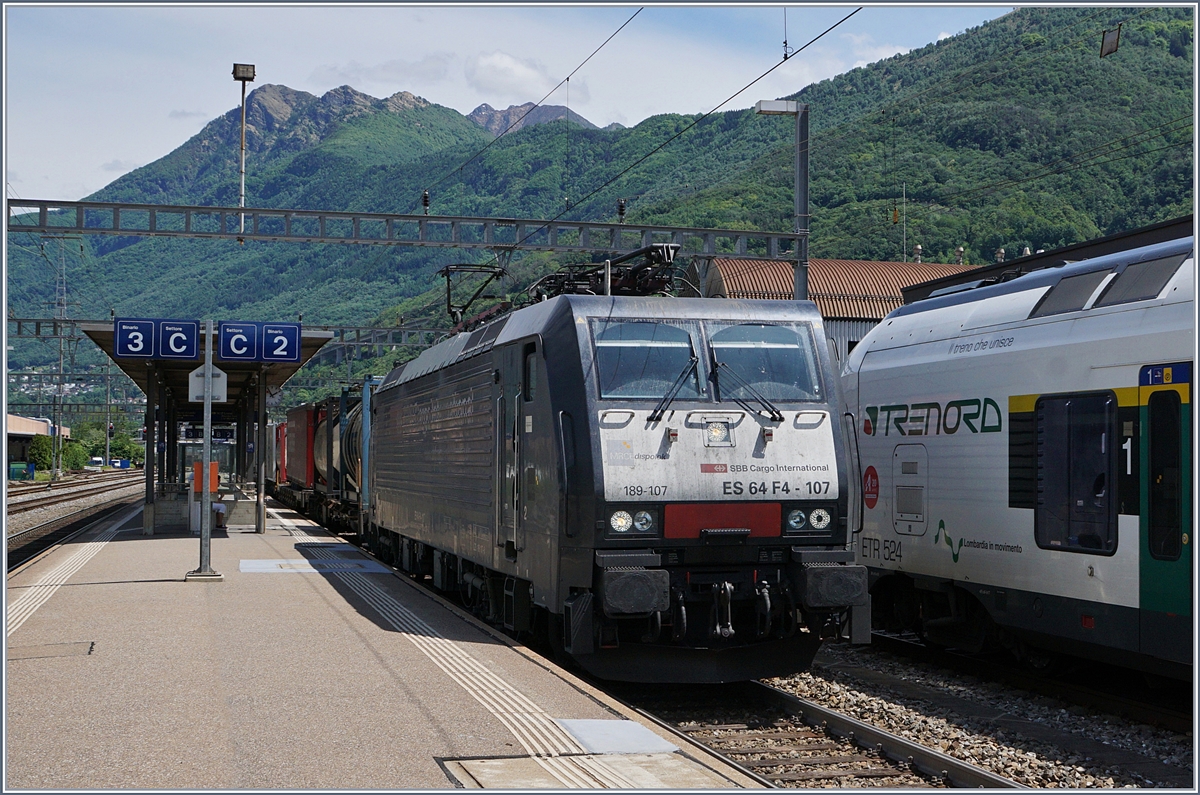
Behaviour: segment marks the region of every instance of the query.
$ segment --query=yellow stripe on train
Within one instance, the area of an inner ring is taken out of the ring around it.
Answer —
[[[1111,389],[1117,399],[1118,406],[1125,407],[1134,407],[1147,404],[1144,400],[1140,400],[1140,391],[1147,399],[1151,393],[1162,391],[1174,391],[1178,393],[1182,404],[1190,404],[1190,383],[1185,383],[1157,385],[1144,387],[1120,387]],[[1029,413],[1035,410],[1036,402],[1042,395],[1013,395],[1008,397],[1008,410],[1010,414],[1019,413]]]

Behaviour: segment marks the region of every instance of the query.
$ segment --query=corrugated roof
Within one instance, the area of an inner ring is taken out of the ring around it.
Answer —
[[[948,264],[826,259],[811,259],[809,263],[809,295],[825,318],[879,320],[903,303],[901,288],[959,273],[971,267]],[[793,269],[790,262],[718,258],[713,260],[702,288],[706,297],[721,296],[732,298],[789,299],[793,296]]]

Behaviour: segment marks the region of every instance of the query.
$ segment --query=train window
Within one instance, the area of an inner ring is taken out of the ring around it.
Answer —
[[[1034,308],[1029,317],[1040,317],[1082,309],[1095,290],[1110,272],[1108,269],[1063,278],[1047,292]]]
[[[1176,255],[1170,257],[1130,264],[1109,284],[1104,293],[1096,302],[1095,306],[1106,306],[1156,298],[1188,255]]]
[[[770,324],[747,324],[727,325],[717,331],[717,324],[709,324],[710,338],[715,367],[717,363],[727,366],[737,377],[718,379],[719,399],[754,399],[751,389],[769,400],[817,401],[821,399],[816,353],[809,324],[774,325]]]
[[[1037,427],[1037,475],[1035,521],[1035,535],[1038,545],[1042,548],[1102,553],[1112,553],[1117,545],[1115,503],[1112,498],[1115,454],[1116,400],[1110,392],[1039,398],[1035,408]]]
[[[1182,523],[1183,508],[1181,400],[1177,392],[1171,390],[1152,393],[1148,401],[1149,471],[1149,547],[1151,556],[1158,559],[1177,560],[1181,553]]]
[[[601,399],[661,399],[689,365],[694,354],[691,333],[684,327],[659,322],[593,319],[593,330]],[[695,398],[701,395],[697,370],[694,366],[677,394],[681,398]]]

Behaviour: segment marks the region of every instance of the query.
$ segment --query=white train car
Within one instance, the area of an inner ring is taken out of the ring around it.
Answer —
[[[857,345],[841,373],[847,421],[855,425],[862,493],[862,516],[855,546],[860,561],[869,567],[874,626],[916,629],[931,643],[975,650],[996,641],[1036,666],[1062,652],[1176,677],[1191,677],[1193,643],[1192,444],[1191,392],[1194,344],[1194,239],[1186,238],[1027,274],[1011,281],[927,299],[895,310]]]

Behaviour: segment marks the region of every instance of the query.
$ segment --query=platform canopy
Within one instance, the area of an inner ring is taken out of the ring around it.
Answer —
[[[144,393],[148,394],[153,371],[157,370],[162,384],[167,387],[180,408],[188,406],[188,381],[190,373],[203,365],[205,352],[204,334],[201,330],[198,358],[190,360],[124,358],[116,356],[114,327],[113,323],[79,323],[79,328],[103,350],[123,372],[131,378]],[[261,373],[268,393],[273,393],[309,361],[320,349],[335,336],[333,331],[301,329],[300,356],[298,362],[248,362],[226,361],[218,359],[214,350],[213,366],[227,374],[227,402],[213,405],[219,411],[221,405],[232,406],[248,395]],[[198,410],[201,404],[195,403]]]

